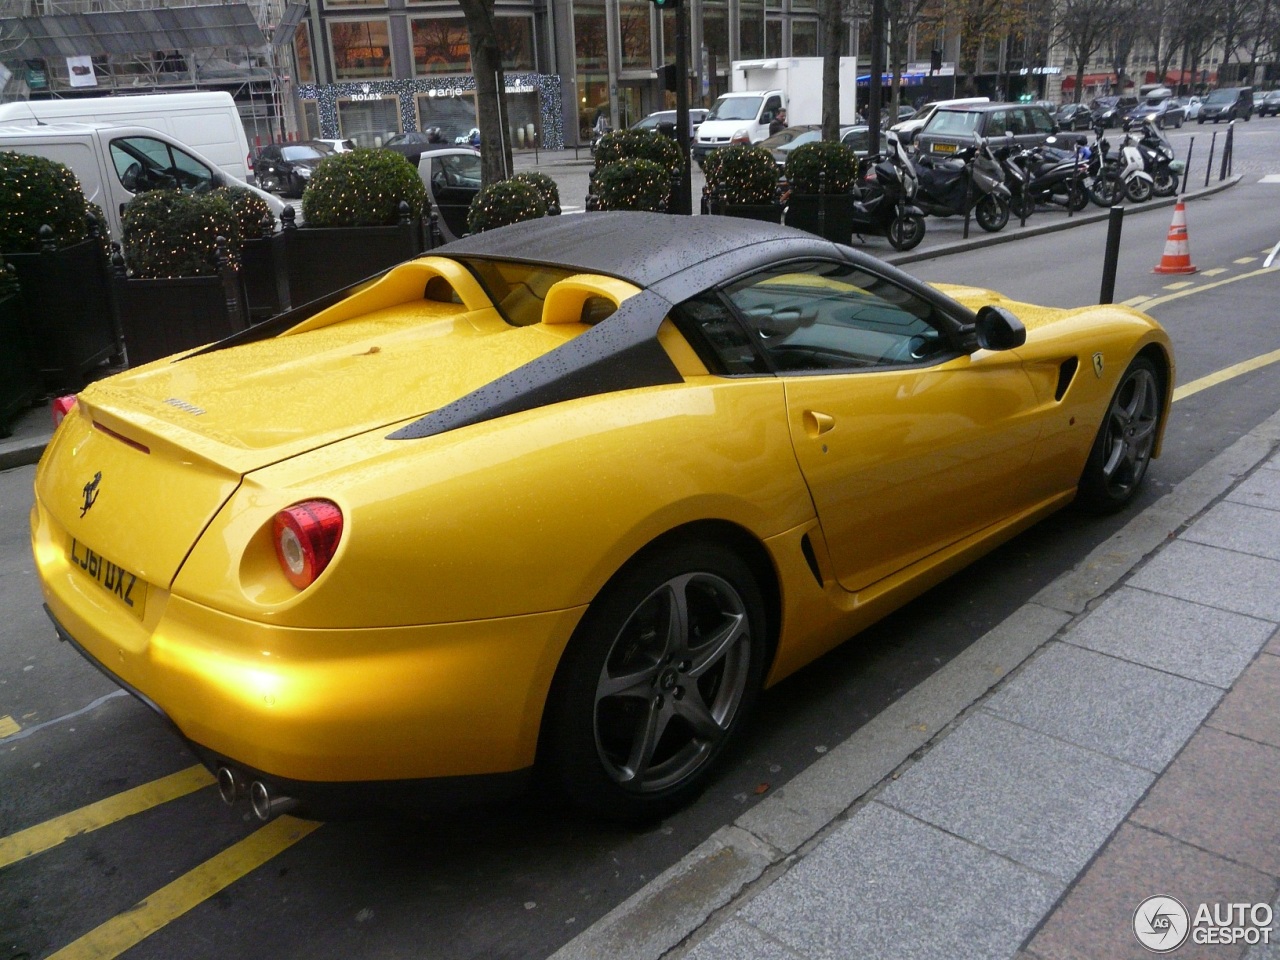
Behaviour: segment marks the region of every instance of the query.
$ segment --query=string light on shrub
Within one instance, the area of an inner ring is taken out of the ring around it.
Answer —
[[[472,202],[468,212],[468,228],[473,234],[514,223],[544,217],[547,211],[547,204],[543,196],[535,186],[522,180],[514,178],[493,184],[481,190]]]

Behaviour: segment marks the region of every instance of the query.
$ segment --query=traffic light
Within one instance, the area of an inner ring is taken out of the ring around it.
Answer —
[[[679,6],[681,0],[651,0],[656,7],[660,9],[673,9]]]

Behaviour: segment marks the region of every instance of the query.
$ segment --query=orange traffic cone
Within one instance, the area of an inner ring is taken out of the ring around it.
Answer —
[[[1188,274],[1196,272],[1197,268],[1191,263],[1184,202],[1178,199],[1163,254],[1159,263],[1152,271],[1158,274]]]

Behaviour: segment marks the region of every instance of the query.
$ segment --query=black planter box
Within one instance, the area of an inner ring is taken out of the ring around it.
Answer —
[[[189,278],[139,279],[113,278],[114,292],[130,366],[135,366],[219,340],[243,329],[245,325],[238,300],[238,277],[229,282],[218,276]]]
[[[793,194],[788,203],[785,220],[786,225],[802,229],[839,243],[847,244],[851,243],[853,228],[853,207],[854,199],[851,194],[821,195]]]
[[[241,249],[241,277],[249,322],[260,322],[286,310],[289,304],[288,278],[283,269],[278,269],[275,238],[256,238],[243,241]]]
[[[782,223],[783,208],[782,204],[733,204],[712,200],[709,204],[710,212],[717,215],[756,220],[778,224]]]
[[[22,300],[15,284],[11,289],[5,289],[6,283],[4,276],[0,273],[0,437],[8,436],[15,416],[33,403],[42,393],[40,376],[28,344]]]
[[[76,392],[85,385],[87,373],[110,358],[120,359],[121,349],[112,313],[109,267],[99,240],[91,239],[68,247],[36,253],[4,254],[4,260],[15,267],[26,317],[28,340],[46,389],[53,392]]]
[[[289,304],[280,304],[281,308],[296,307],[378,274],[423,252],[420,226],[407,220],[394,226],[374,227],[313,227],[285,228],[273,238],[277,265],[287,279]]]

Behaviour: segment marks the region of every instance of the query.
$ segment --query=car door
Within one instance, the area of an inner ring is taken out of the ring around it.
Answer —
[[[769,268],[728,286],[724,292],[769,365],[785,384],[786,414],[797,460],[808,485],[841,586],[857,591],[983,528],[1029,508],[1032,495],[1017,475],[1029,466],[1041,428],[1036,397],[1018,356],[1013,351],[964,353],[954,348],[937,306],[901,285],[844,262],[808,261]]]
[[[467,216],[472,201],[480,190],[481,182],[480,156],[466,152],[466,154],[445,154],[430,157],[430,175],[427,182],[432,195],[432,201],[450,234],[456,239],[468,233]]]

